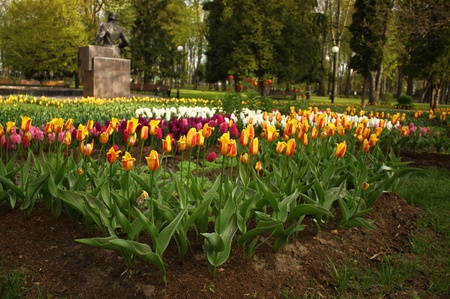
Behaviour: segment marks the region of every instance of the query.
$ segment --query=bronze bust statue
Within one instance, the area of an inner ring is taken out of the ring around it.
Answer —
[[[108,17],[108,23],[103,23],[100,27],[97,35],[91,45],[99,45],[102,41],[104,46],[113,48],[114,52],[114,58],[120,58],[120,49],[127,47],[129,44],[129,40],[124,31],[123,28],[116,24],[117,20],[117,14],[114,12],[109,12]]]

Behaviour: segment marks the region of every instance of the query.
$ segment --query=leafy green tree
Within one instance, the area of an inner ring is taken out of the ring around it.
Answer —
[[[381,82],[381,78],[383,70],[384,48],[387,41],[387,35],[388,23],[392,9],[392,0],[356,0],[351,24],[349,29],[352,35],[350,46],[355,55],[352,56],[350,63],[352,68],[361,73],[369,83],[369,103],[374,105],[378,104],[380,94]]]
[[[87,43],[86,31],[78,12],[80,7],[78,0],[24,0],[11,2],[7,9],[1,22],[0,39],[4,57],[4,63],[8,65],[10,69],[19,71],[27,77],[31,77],[33,74],[46,72],[49,74],[59,72],[74,72],[77,68],[77,55],[79,47]]]

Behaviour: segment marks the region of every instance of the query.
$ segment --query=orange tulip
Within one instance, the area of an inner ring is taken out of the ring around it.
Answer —
[[[29,131],[31,127],[32,119],[30,117],[26,116],[22,116],[21,119],[22,119],[21,126],[22,127],[20,127],[23,132],[27,132]]]
[[[406,126],[402,126],[401,132],[401,136],[405,137],[409,135],[409,128]]]
[[[123,156],[121,161],[124,169],[127,171],[129,171],[133,168],[134,164],[134,163],[136,159],[132,157],[130,153],[126,151],[124,156]]]
[[[99,139],[100,143],[102,144],[106,144],[108,142],[109,136],[107,132],[106,131],[101,133],[100,132]]]
[[[287,156],[288,157],[293,155],[295,151],[296,145],[295,139],[291,139],[287,141],[285,152],[285,156]]]
[[[308,136],[305,132],[302,140],[302,144],[306,146],[307,145],[309,144]]]
[[[366,182],[363,182],[362,185],[362,189],[364,190],[368,190],[370,186],[370,184]]]
[[[257,163],[256,161],[255,168],[256,171],[261,171],[262,169],[262,164],[259,160]]]
[[[214,128],[209,126],[207,123],[205,123],[201,131],[201,134],[205,137],[203,138],[207,139],[211,136],[213,131],[214,131]]]
[[[366,127],[364,130],[362,136],[363,134],[363,138],[368,139],[371,133],[371,132],[370,128]]]
[[[378,127],[375,129],[375,133],[377,137],[380,137],[383,130],[383,128],[382,127]]]
[[[346,151],[347,145],[346,146],[346,141],[342,141],[344,142],[338,144],[336,150],[336,157],[338,158],[342,158],[344,155]]]
[[[138,120],[135,118],[131,118],[133,119],[127,120],[127,125],[126,130],[129,135],[134,135],[137,128],[138,124]]]
[[[247,129],[243,129],[241,132],[240,139],[240,144],[243,146],[247,146],[249,141],[249,131]]]
[[[268,142],[272,142],[278,135],[278,133],[275,126],[270,125],[266,127],[265,133],[265,137]]]
[[[83,140],[80,145],[80,149],[83,156],[90,156],[92,153],[94,146],[94,140],[90,143],[85,144],[85,140]]]
[[[311,138],[315,139],[317,138],[319,133],[316,127],[313,127],[311,133]]]
[[[117,160],[118,156],[122,153],[121,150],[116,150],[114,146],[110,148],[106,154],[106,158],[109,163],[113,163]]]
[[[155,136],[157,133],[158,125],[159,127],[160,120],[150,120],[149,127],[149,131],[150,135]]]
[[[146,158],[147,164],[150,170],[154,171],[158,169],[160,165],[159,156],[159,155],[156,150],[151,150],[151,151],[147,157],[146,155]]]
[[[170,135],[167,135],[165,139],[162,139],[162,148],[165,153],[168,153],[172,151],[172,139]]]
[[[148,139],[149,131],[149,126],[144,126],[141,128],[140,135],[140,140],[144,141]]]
[[[374,147],[377,143],[379,139],[378,138],[377,134],[373,133],[375,134],[371,134],[369,141],[369,145],[372,147]]]
[[[259,141],[257,137],[251,140],[249,148],[249,154],[253,156],[257,155],[259,151]]]
[[[246,153],[242,153],[244,154],[241,154],[240,158],[240,162],[243,164],[247,164],[249,160],[249,155]]]
[[[178,141],[177,143],[178,147],[179,150],[182,151],[186,150],[187,147],[186,142],[186,136],[182,135]]]
[[[196,146],[197,142],[197,133],[198,135],[196,128],[192,127],[193,128],[190,128],[187,134],[186,139],[186,144],[188,148],[192,148]]]

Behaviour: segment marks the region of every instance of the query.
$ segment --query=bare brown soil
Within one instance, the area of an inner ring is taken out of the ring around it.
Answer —
[[[79,244],[74,239],[93,236],[95,232],[87,232],[81,223],[74,223],[64,214],[56,220],[43,204],[37,204],[29,217],[25,218],[19,209],[9,210],[5,204],[0,204],[0,261],[7,267],[23,269],[27,274],[28,298],[38,298],[39,291],[45,297],[49,293],[51,298],[303,298],[309,295],[314,298],[340,297],[335,288],[331,273],[331,266],[350,262],[360,268],[376,267],[389,255],[409,255],[411,250],[409,238],[415,231],[418,217],[422,214],[421,209],[407,204],[402,198],[391,192],[382,195],[366,218],[375,220],[376,229],[371,231],[363,228],[338,229],[336,220],[330,219],[318,234],[314,232],[312,223],[308,218],[305,222],[309,226],[300,233],[297,240],[275,252],[268,246],[261,246],[250,261],[244,262],[240,248],[234,246],[229,260],[219,268],[213,278],[209,271],[202,247],[192,238],[190,249],[183,264],[179,261],[175,244],[170,245],[163,258],[169,266],[167,275],[168,285],[164,286],[159,269],[142,260],[137,260],[132,275],[126,269],[123,259],[116,252],[103,250]],[[426,277],[415,276],[414,280],[408,281],[401,290],[395,290],[386,298],[409,298],[427,288]],[[414,166],[430,165],[430,156],[414,155],[405,159],[414,159]],[[433,160],[434,165],[450,169],[450,156]],[[373,299],[380,293],[373,289]]]

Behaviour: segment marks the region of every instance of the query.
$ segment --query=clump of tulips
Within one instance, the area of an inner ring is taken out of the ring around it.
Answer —
[[[279,111],[261,112],[244,111],[241,115],[209,115],[205,117],[169,119],[140,117],[120,120],[114,117],[103,124],[91,120],[75,127],[72,119],[53,119],[40,128],[33,128],[31,118],[23,116],[19,129],[12,122],[0,127],[2,146],[0,170],[0,199],[8,201],[13,208],[19,202],[20,208],[30,214],[36,201],[45,201],[56,217],[63,211],[75,219],[82,218],[87,227],[96,226],[102,236],[76,240],[90,246],[118,251],[123,257],[131,273],[134,261],[138,257],[158,266],[166,283],[167,268],[162,255],[174,239],[181,261],[188,253],[189,244],[188,231],[194,231],[198,240],[204,241],[205,253],[211,272],[228,260],[234,243],[241,247],[244,259],[249,259],[259,247],[265,244],[276,250],[298,238],[299,232],[305,228],[303,221],[306,217],[312,218],[316,230],[321,230],[324,222],[335,216],[332,207],[340,206],[339,227],[362,226],[371,230],[372,222],[364,217],[383,191],[393,190],[412,170],[395,156],[395,151],[411,133],[412,128],[404,129],[399,115],[367,118],[349,111],[338,113],[330,110],[320,111],[316,108],[298,109],[291,107],[286,115]],[[174,157],[178,160],[178,168],[169,168],[166,162]],[[205,176],[205,168],[217,169],[215,176]],[[145,232],[152,238],[149,244],[139,238]],[[25,162],[17,165],[12,161],[19,158]],[[20,177],[16,185],[18,172]]]

